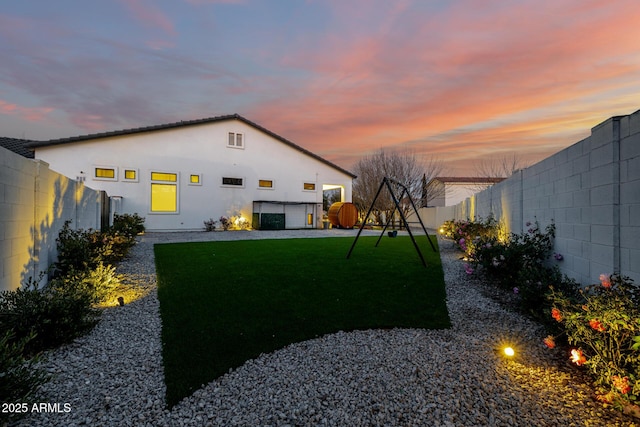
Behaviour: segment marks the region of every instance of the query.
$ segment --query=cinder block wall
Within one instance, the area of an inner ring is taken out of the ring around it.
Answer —
[[[426,226],[436,229],[442,224],[442,217],[451,214],[447,219],[474,219],[485,218],[492,214],[495,218],[504,222],[509,232],[520,233],[527,231],[527,222],[538,222],[542,229],[553,221],[556,227],[555,251],[563,255],[564,260],[556,263],[563,272],[583,284],[596,283],[600,274],[618,273],[631,277],[636,283],[640,283],[640,110],[630,115],[612,117],[592,129],[591,136],[549,157],[453,207],[443,208],[423,208],[420,213]]]
[[[46,162],[28,159],[0,147],[0,291],[17,289],[28,277],[37,278],[56,258],[56,241],[59,231],[66,220],[72,220],[72,228],[91,228],[100,229],[100,192],[86,187],[82,184],[50,170]]]

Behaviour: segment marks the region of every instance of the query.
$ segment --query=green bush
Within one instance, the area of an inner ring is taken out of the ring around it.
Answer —
[[[58,277],[52,280],[49,286],[55,292],[66,295],[83,295],[94,305],[103,302],[118,288],[121,283],[119,275],[117,275],[115,267],[110,265],[99,262],[94,269],[79,271],[70,271],[67,275]]]
[[[5,291],[0,294],[0,334],[12,333],[14,338],[10,343],[15,344],[24,339],[33,335],[32,339],[25,343],[23,350],[25,355],[34,355],[44,350],[56,347],[64,343],[70,342],[75,338],[85,333],[95,325],[98,313],[92,308],[92,297],[88,293],[80,292],[57,292],[54,287],[39,288],[36,281],[30,279],[24,286],[14,291]]]
[[[549,258],[553,245],[553,240],[555,236],[555,227],[553,223],[547,226],[543,233],[537,224],[526,223],[530,227],[525,233],[519,234],[511,233],[506,242],[499,241],[497,237],[491,236],[484,239],[477,239],[469,256],[473,264],[482,268],[483,272],[496,284],[506,289],[510,289],[520,284],[519,276],[525,274],[532,283],[540,281],[533,277],[534,273],[543,271],[545,261]]]
[[[527,223],[528,230],[521,234],[512,233],[507,235],[500,224],[491,217],[478,223],[467,221],[448,221],[441,227],[441,233],[454,239],[460,250],[464,251],[468,262],[465,266],[467,274],[479,273],[483,275],[487,282],[518,295],[514,299],[520,311],[552,328],[547,315],[550,303],[547,297],[549,286],[553,285],[569,295],[577,294],[578,286],[576,282],[562,274],[557,267],[548,265],[555,235],[555,227],[553,222],[542,231],[537,223]],[[555,260],[561,260],[562,256],[554,253]]]
[[[124,236],[133,237],[144,232],[145,228],[144,224],[145,218],[140,216],[136,213],[132,214],[114,214],[113,225],[110,231],[113,233],[123,234]]]
[[[75,272],[96,269],[100,263],[111,264],[117,263],[124,258],[135,243],[135,234],[126,234],[122,232],[113,230],[102,232],[90,229],[86,230],[81,229],[75,230],[70,228],[71,220],[64,222],[57,239],[58,260],[55,264],[55,276],[64,276]],[[135,228],[128,228],[126,233],[130,233]]]
[[[542,324],[550,331],[557,332],[557,326],[549,318],[548,314],[551,307],[551,303],[549,299],[550,287],[561,290],[564,294],[574,297],[578,294],[580,288],[576,281],[562,274],[557,266],[549,267],[539,264],[533,264],[527,268],[523,270],[518,274],[517,281],[518,305],[520,311],[528,315]]]
[[[31,396],[37,388],[47,380],[46,374],[40,369],[35,366],[39,358],[25,359],[24,354],[25,345],[34,338],[35,334],[33,333],[17,340],[13,331],[4,331],[0,336],[0,379],[0,402],[21,402]]]
[[[480,242],[493,241],[497,241],[502,238],[502,231],[504,227],[494,219],[492,215],[487,218],[476,221],[465,220],[447,221],[440,227],[440,233],[446,237],[452,239],[459,249],[468,255],[474,254],[476,246]]]
[[[548,313],[563,328],[569,343],[574,347],[571,351],[571,360],[579,366],[584,365],[593,376],[600,395],[600,400],[613,404],[621,410],[625,405],[637,403],[640,397],[640,290],[631,279],[617,275],[608,276],[600,275],[601,283],[589,286],[581,290],[578,297],[567,295],[560,290],[552,289],[550,297],[553,307]],[[554,348],[553,337],[546,337],[545,342],[549,347]]]

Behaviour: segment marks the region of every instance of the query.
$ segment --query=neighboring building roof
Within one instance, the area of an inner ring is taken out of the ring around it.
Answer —
[[[34,153],[32,149],[26,148],[35,141],[20,139],[4,137],[0,137],[0,146],[5,148],[11,151],[24,157],[32,159],[34,158]]]
[[[493,184],[498,183],[506,179],[501,177],[436,177],[431,180],[437,180],[444,183],[455,183],[453,184],[460,183],[460,184],[467,183],[485,183],[489,184],[489,183]]]
[[[293,148],[326,164],[354,178],[356,175],[288,140],[261,126],[237,114],[227,115],[165,124],[99,133],[44,141],[34,141],[27,146],[34,149],[43,147],[85,141],[111,137],[176,128],[224,121],[229,120],[239,120],[263,132]]]

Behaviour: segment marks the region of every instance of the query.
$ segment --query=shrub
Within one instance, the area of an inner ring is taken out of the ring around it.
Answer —
[[[144,233],[145,229],[144,223],[146,218],[140,216],[136,213],[132,214],[114,214],[113,225],[109,231],[129,237],[134,237],[139,234]]]
[[[67,275],[58,277],[52,280],[49,286],[52,290],[61,294],[86,296],[92,305],[98,304],[108,299],[121,284],[120,278],[116,273],[115,267],[110,265],[99,262],[95,268],[89,270],[75,271],[70,271]]]
[[[123,234],[116,231],[102,232],[94,230],[72,230],[70,226],[71,221],[67,220],[64,224],[57,238],[58,261],[54,264],[56,276],[64,276],[73,272],[95,269],[100,263],[113,264],[123,259],[135,243],[135,235]]]
[[[119,262],[127,255],[130,249],[135,243],[135,237],[122,234],[109,232],[105,233],[90,230],[86,235],[90,243],[90,250],[93,254],[93,263],[88,265],[88,269],[96,268],[98,264],[102,262],[112,264]]]
[[[467,274],[478,272],[485,276],[486,281],[510,292],[516,293],[517,297],[513,299],[520,311],[551,327],[547,315],[550,303],[547,297],[550,285],[556,286],[569,295],[577,294],[578,286],[576,282],[562,274],[556,266],[552,267],[546,265],[553,247],[553,240],[555,236],[555,227],[553,222],[542,231],[537,223],[527,223],[528,230],[521,234],[512,233],[507,235],[503,226],[490,217],[480,223],[465,221],[449,221],[442,226],[442,233],[455,239],[458,247],[466,253],[469,264],[464,264]],[[560,255],[553,254],[556,260],[562,259]]]
[[[222,215],[219,219],[220,224],[223,230],[226,231],[230,229],[232,225],[230,218],[223,216]]]
[[[487,218],[478,222],[468,220],[448,221],[444,223],[440,230],[443,235],[452,239],[459,249],[468,255],[474,253],[476,244],[481,241],[498,240],[500,236],[503,226],[496,221],[492,215]]]
[[[549,319],[548,314],[551,307],[549,296],[551,286],[561,291],[566,295],[573,297],[577,296],[579,291],[579,286],[576,281],[561,273],[557,266],[547,267],[540,264],[534,264],[527,268],[522,270],[518,275],[517,281],[518,295],[518,308],[524,313],[543,324],[546,328],[557,333],[557,326]]]
[[[205,221],[204,220],[205,231],[210,232],[215,230],[217,221],[216,221],[211,218],[209,220]]]
[[[56,239],[58,255],[58,260],[55,264],[55,273],[58,275],[63,275],[75,269],[75,271],[88,269],[98,261],[98,254],[93,250],[91,238],[89,237],[90,231],[78,230],[73,230],[70,228],[71,220],[66,220]]]
[[[40,385],[46,382],[47,376],[41,369],[36,366],[39,358],[25,359],[24,354],[24,349],[27,343],[34,338],[35,334],[32,333],[25,337],[16,340],[14,331],[4,331],[0,336],[0,379],[0,402],[12,403],[21,402],[30,397]]]
[[[32,355],[44,350],[52,348],[71,341],[89,330],[95,325],[97,318],[97,313],[92,307],[92,299],[89,294],[81,292],[59,292],[53,287],[39,288],[38,283],[30,278],[24,286],[14,291],[5,291],[0,294],[0,333],[12,332],[14,337],[12,343],[16,343],[28,337],[33,336],[24,346],[24,355]]]
[[[573,362],[580,366],[584,365],[592,375],[600,395],[599,399],[608,403],[612,403],[620,409],[629,404],[637,403],[640,396],[640,289],[634,285],[631,279],[617,275],[608,276],[600,275],[601,283],[584,288],[576,299],[559,290],[552,289],[550,299],[553,305],[551,315],[563,328],[569,343],[574,347],[571,351]],[[547,337],[548,342],[553,342],[551,337]]]
[[[544,263],[548,259],[553,247],[553,240],[555,236],[555,227],[553,223],[546,227],[545,232],[541,231],[537,223],[533,225],[527,222],[528,229],[526,233],[518,234],[512,233],[505,243],[498,240],[497,236],[490,236],[486,238],[481,238],[476,240],[469,256],[473,264],[482,267],[483,272],[494,282],[506,289],[511,289],[517,284],[522,284],[518,277],[524,275],[532,284],[541,280],[535,278],[535,272],[544,272]]]

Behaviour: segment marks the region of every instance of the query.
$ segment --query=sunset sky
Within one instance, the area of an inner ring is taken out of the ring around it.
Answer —
[[[237,113],[349,170],[362,156],[380,149],[405,149],[444,161],[447,175],[472,175],[473,163],[515,153],[526,161],[539,160],[588,136],[592,127],[612,116],[628,114],[640,109],[640,1],[636,0],[406,0],[55,0],[2,1],[0,15],[0,136],[42,140]]]

